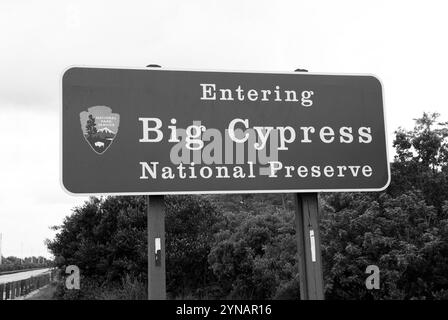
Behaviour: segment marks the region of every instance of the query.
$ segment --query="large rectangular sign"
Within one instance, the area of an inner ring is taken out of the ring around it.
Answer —
[[[119,69],[74,67],[65,71],[62,81],[62,183],[68,192],[86,194],[97,193],[134,194],[203,193],[356,191],[378,191],[387,187],[390,178],[383,107],[382,84],[372,75],[334,75],[303,73],[264,73],[242,72],[188,71],[154,69]]]

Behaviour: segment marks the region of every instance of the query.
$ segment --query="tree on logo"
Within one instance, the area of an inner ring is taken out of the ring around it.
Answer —
[[[97,133],[97,131],[96,126],[95,119],[90,113],[89,118],[87,121],[86,127],[87,135],[90,137],[95,134]]]

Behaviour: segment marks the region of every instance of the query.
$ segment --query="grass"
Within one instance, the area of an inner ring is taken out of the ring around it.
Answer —
[[[35,294],[25,299],[26,300],[51,300],[55,299],[53,297],[56,290],[57,283],[52,283],[42,288]]]
[[[67,290],[63,281],[59,282],[54,291],[54,298],[60,300],[147,300],[147,288],[146,283],[141,282],[136,279],[129,276],[124,276],[121,281],[112,283],[104,283],[96,281],[95,280],[82,277],[80,282],[81,288],[80,290]]]

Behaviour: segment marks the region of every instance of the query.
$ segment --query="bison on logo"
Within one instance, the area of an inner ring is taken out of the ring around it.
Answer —
[[[120,119],[120,115],[116,113],[112,113],[112,109],[106,106],[95,106],[88,108],[88,110],[80,113],[81,128],[85,139],[90,146],[96,153],[101,154],[105,152],[110,146],[114,140],[118,132]]]

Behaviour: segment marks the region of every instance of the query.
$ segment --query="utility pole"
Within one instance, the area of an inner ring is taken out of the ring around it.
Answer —
[[[0,233],[0,266],[2,263],[2,233]]]

